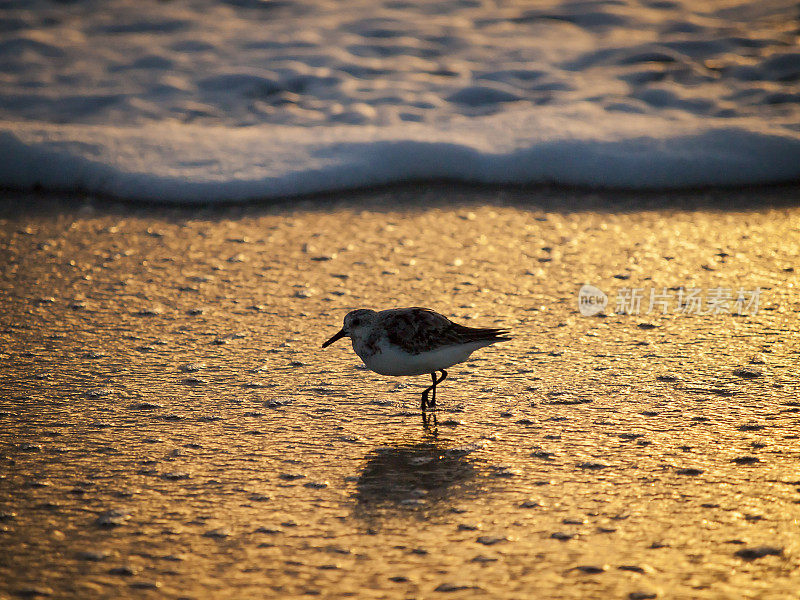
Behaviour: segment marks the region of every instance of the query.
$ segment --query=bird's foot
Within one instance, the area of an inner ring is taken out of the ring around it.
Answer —
[[[420,407],[423,413],[426,411],[427,407],[429,404],[428,395],[427,393],[423,393],[422,395]]]

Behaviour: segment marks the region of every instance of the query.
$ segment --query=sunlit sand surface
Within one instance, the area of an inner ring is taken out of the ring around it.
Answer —
[[[6,0],[0,6],[0,186],[18,189],[75,190],[137,201],[200,203],[272,198],[436,178],[477,183],[558,184],[627,189],[658,189],[800,181],[800,62],[797,0],[618,0],[582,2],[571,0],[347,0],[176,0],[148,3],[144,12],[141,0]]]
[[[314,199],[290,206],[183,211],[7,195],[0,208],[0,597],[241,599],[246,598],[790,598],[800,589],[800,401],[797,275],[800,229],[796,189],[643,196],[421,186]],[[345,343],[319,350],[350,308],[426,305],[467,325],[512,328],[515,340],[475,354],[438,388],[438,421],[423,428],[418,395],[430,378],[387,378],[365,370]],[[657,314],[613,315],[618,289],[678,287],[762,289],[759,313],[741,316]],[[577,310],[577,290],[587,282],[607,292],[611,301],[606,317],[582,317]]]

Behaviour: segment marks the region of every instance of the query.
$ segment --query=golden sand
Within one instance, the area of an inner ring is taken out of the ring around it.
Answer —
[[[800,587],[800,403],[798,395],[800,209],[797,188],[658,195],[481,189],[436,185],[372,191],[280,205],[208,209],[146,208],[8,195],[0,210],[0,596],[72,598],[574,598],[792,598]],[[437,423],[423,427],[417,403],[428,378],[386,378],[364,370],[346,342],[320,350],[349,309],[425,305],[467,325],[512,328],[515,340],[476,353],[439,387]],[[733,298],[715,313],[676,312],[679,289],[732,290]],[[585,317],[578,312],[578,288],[594,284],[610,297],[604,316]],[[736,291],[760,289],[758,311],[734,316]],[[640,314],[614,314],[624,288],[641,290]],[[650,289],[664,295],[671,304],[649,306]]]

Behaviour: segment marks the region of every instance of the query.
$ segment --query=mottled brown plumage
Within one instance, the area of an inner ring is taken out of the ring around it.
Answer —
[[[421,410],[435,407],[436,386],[447,377],[446,368],[464,361],[477,349],[510,339],[507,330],[498,328],[472,328],[454,323],[444,316],[429,309],[420,307],[408,307],[377,312],[369,309],[359,309],[352,311],[345,316],[342,329],[323,344],[323,349],[343,337],[350,337],[354,350],[369,369],[380,374],[395,376],[431,375],[432,383],[422,394]]]
[[[444,316],[430,309],[418,307],[394,309],[390,315],[383,319],[384,329],[389,342],[414,355],[446,346],[481,341],[505,341],[510,339],[506,330],[491,328],[472,328],[454,323]]]

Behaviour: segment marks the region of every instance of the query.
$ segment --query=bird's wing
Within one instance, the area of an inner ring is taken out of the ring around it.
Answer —
[[[382,320],[389,342],[412,354],[416,354],[440,347],[480,341],[493,342],[508,340],[507,330],[491,328],[471,328],[454,323],[444,316],[430,309],[418,307],[387,310]]]

